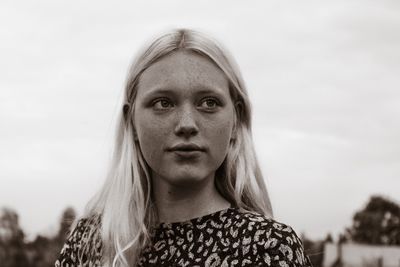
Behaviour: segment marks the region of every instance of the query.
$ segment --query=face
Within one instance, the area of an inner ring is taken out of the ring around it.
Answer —
[[[165,182],[175,185],[197,182],[214,177],[215,172],[222,163],[226,156],[233,130],[234,108],[230,95],[228,81],[224,74],[212,61],[207,58],[189,51],[178,51],[166,56],[152,65],[144,71],[139,80],[135,102],[134,123],[140,149],[147,163],[151,169],[153,179],[161,179]]]

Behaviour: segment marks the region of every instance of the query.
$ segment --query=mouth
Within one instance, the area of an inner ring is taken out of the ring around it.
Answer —
[[[197,151],[204,152],[206,149],[203,147],[196,144],[190,143],[188,144],[178,144],[168,148],[166,150],[171,152],[173,151],[184,152],[188,152]]]
[[[184,158],[189,159],[198,157],[207,150],[203,147],[195,144],[178,144],[176,145],[171,147],[167,149],[166,150],[166,151],[171,152],[180,157],[180,158]]]
[[[194,159],[199,157],[203,152],[198,150],[186,150],[188,151],[180,150],[174,150],[173,153],[180,158],[185,159]]]

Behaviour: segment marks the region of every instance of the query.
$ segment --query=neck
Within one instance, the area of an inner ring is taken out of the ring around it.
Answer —
[[[161,177],[154,174],[152,179],[153,189],[153,198],[156,205],[158,216],[158,221],[167,223],[183,221],[202,216],[221,210],[226,209],[230,207],[230,203],[220,195],[215,186],[214,181],[215,177],[213,172],[213,174],[199,182],[199,181],[191,183],[177,184],[171,184]]]

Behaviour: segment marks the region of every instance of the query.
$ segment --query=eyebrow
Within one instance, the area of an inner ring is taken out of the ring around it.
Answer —
[[[160,94],[174,95],[174,97],[177,93],[172,89],[164,88],[152,88],[145,93],[143,97],[146,99],[151,96]],[[208,88],[204,86],[199,86],[200,88],[198,91],[197,89],[195,93],[196,95],[215,94],[221,97],[224,97],[223,90],[218,88],[219,87]]]

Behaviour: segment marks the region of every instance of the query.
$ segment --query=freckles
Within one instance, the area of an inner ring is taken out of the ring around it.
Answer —
[[[218,135],[219,134],[223,134],[228,133],[231,129],[233,125],[233,121],[228,119],[223,119],[225,120],[220,120],[210,123],[210,129],[216,131]]]
[[[152,138],[164,136],[168,133],[170,127],[169,125],[170,123],[165,119],[146,119],[141,122],[142,128],[143,128],[142,133],[145,137]]]
[[[227,145],[229,140],[230,140],[231,134],[231,129],[232,125],[229,121],[227,122],[222,122],[218,124],[212,125],[211,124],[208,133],[209,133],[208,138],[213,144],[214,147],[218,147],[218,150],[223,151]]]

